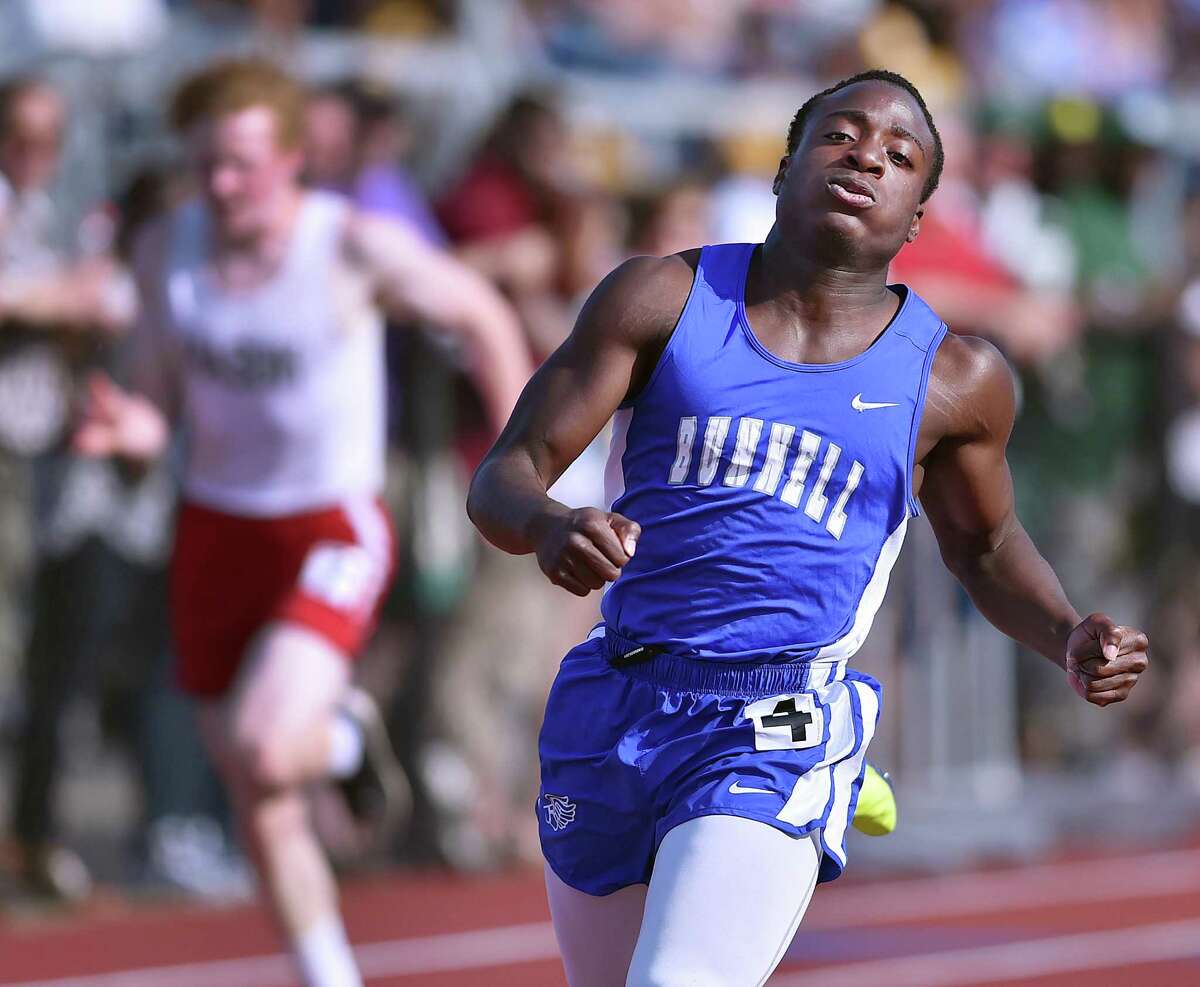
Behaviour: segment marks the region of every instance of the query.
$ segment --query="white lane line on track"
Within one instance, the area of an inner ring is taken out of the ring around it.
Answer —
[[[1011,942],[832,966],[812,967],[799,972],[778,974],[768,982],[769,987],[861,987],[868,984],[886,984],[890,987],[962,987],[1070,972],[1107,969],[1116,970],[1143,963],[1200,957],[1200,918],[1181,921],[1132,926],[1117,933],[1110,930]]]
[[[99,974],[24,982],[10,987],[116,987],[211,987],[218,984],[222,987],[295,987],[297,981],[294,967],[288,957],[277,954],[268,956],[143,968]]]
[[[859,927],[893,921],[1000,912],[1014,908],[1118,901],[1144,896],[1176,894],[1200,890],[1200,850],[1180,850],[1134,856],[1041,865],[996,872],[976,872],[819,890],[800,930]],[[468,969],[557,958],[557,948],[549,922],[532,923],[398,939],[357,946],[354,950],[367,976],[383,977]],[[237,959],[181,964],[24,982],[0,982],[0,987],[213,987],[286,987],[294,982],[290,961],[280,954]],[[890,964],[908,962],[900,958],[878,962]],[[1106,936],[1111,943],[1112,931],[1088,935]]]
[[[972,872],[903,881],[889,881],[856,886],[819,888],[801,929],[894,922],[949,915],[978,914],[1075,901],[1125,900],[1133,897],[1176,894],[1200,890],[1200,850],[1180,850],[1141,855],[1044,864],[990,872]]]
[[[394,940],[356,946],[354,951],[364,977],[386,977],[472,969],[557,958],[558,952],[551,925],[547,921],[527,924]],[[296,974],[289,958],[281,954],[237,959],[161,966],[63,978],[0,984],[0,987],[214,987],[294,987]]]

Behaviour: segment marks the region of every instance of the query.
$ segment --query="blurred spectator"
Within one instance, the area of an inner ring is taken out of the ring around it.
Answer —
[[[941,129],[942,108],[957,105],[962,101],[966,79],[965,70],[954,46],[958,15],[961,8],[951,4],[938,4],[911,0],[885,4],[865,26],[858,39],[863,63],[870,66],[887,66],[913,81],[935,113]]]
[[[745,0],[733,0],[719,4],[688,0],[583,0],[572,3],[536,3],[529,5],[541,28],[548,51],[555,61],[578,68],[629,74],[647,74],[677,68],[691,68],[711,72],[732,63],[738,17],[748,5]]]
[[[5,449],[7,487],[0,494],[5,530],[33,532],[38,549],[45,549],[46,470],[52,459],[42,459],[32,473],[33,457],[47,455],[63,437],[71,395],[72,369],[88,358],[93,334],[108,334],[122,325],[132,308],[111,264],[103,255],[104,223],[100,216],[71,236],[71,218],[59,214],[50,192],[57,173],[66,106],[54,88],[37,78],[20,78],[0,88],[0,237],[0,303],[4,327],[0,353],[0,441]],[[24,712],[15,785],[13,826],[18,843],[18,868],[31,887],[73,898],[87,892],[87,875],[77,857],[52,843],[51,783],[57,773],[59,728],[63,706],[57,649],[43,650],[40,628],[66,623],[61,596],[52,615],[41,616],[47,601],[40,563],[32,594],[32,642],[24,663]],[[6,584],[21,590],[31,559],[30,544],[8,544],[2,554]],[[10,621],[7,634],[19,641],[25,636]],[[20,593],[4,600],[31,601]],[[80,256],[87,249],[96,256]]]
[[[879,5],[879,0],[847,0],[833,5],[819,0],[793,0],[789,4],[762,0],[751,4],[742,21],[740,50],[735,57],[734,71],[739,75],[755,76],[770,75],[784,79],[793,78],[799,66],[812,66],[823,76],[844,77],[858,70],[859,65],[853,49],[857,34]]]
[[[462,177],[441,196],[436,209],[450,240],[459,247],[460,256],[502,287],[521,314],[535,352],[543,356],[553,350],[564,336],[570,315],[566,307],[605,273],[587,260],[597,255],[591,239],[598,229],[593,220],[607,221],[604,204],[589,191],[572,157],[569,130],[553,96],[543,91],[518,94],[502,112]]]
[[[685,180],[653,196],[634,203],[630,244],[633,253],[657,256],[665,256],[711,242],[712,225],[710,199],[711,190],[705,182]]]
[[[1032,125],[998,108],[980,134],[974,165],[978,170],[981,236],[987,249],[1026,289],[1056,292],[1061,295],[1073,291],[1077,275],[1077,261],[1074,247],[1065,230],[1048,216],[1052,205],[1035,185]]]
[[[307,102],[305,121],[305,174],[308,184],[347,195],[363,210],[392,217],[418,230],[429,243],[440,244],[446,240],[423,194],[401,164],[407,154],[410,134],[403,116],[388,98],[364,85],[349,81],[315,90]]]
[[[455,0],[372,0],[364,5],[366,9],[359,23],[362,30],[375,34],[413,38],[434,36],[450,29],[455,22],[458,6]],[[321,0],[321,5],[326,9],[336,9],[344,5],[338,0]]]
[[[254,10],[261,28],[265,33],[282,37],[295,36],[306,25],[310,12],[310,0],[249,0],[249,6]]]
[[[469,163],[465,174],[442,196],[438,212],[453,242],[468,243],[515,234],[551,219],[556,198],[573,186],[575,177],[568,155],[567,129],[553,97],[545,92],[531,92],[518,95],[498,118],[474,159]]]
[[[892,264],[890,278],[913,286],[955,331],[978,334],[992,339],[1019,362],[1036,364],[1064,348],[1080,330],[1079,316],[1061,284],[1057,290],[1028,289],[990,250],[985,240],[981,204],[975,182],[979,159],[974,137],[964,119],[947,110],[937,120],[946,150],[946,165],[937,194],[928,202],[917,238],[902,249]]]
[[[24,636],[24,612],[31,545],[29,539],[29,481],[28,456],[45,448],[61,428],[65,415],[64,370],[54,351],[42,344],[41,335],[5,316],[0,333],[0,676],[8,683],[15,673]],[[28,81],[10,83],[0,94],[0,280],[7,296],[14,288],[28,295],[29,280],[53,264],[53,252],[41,244],[53,236],[52,204],[41,189],[52,173],[61,133],[62,106],[54,92]]]
[[[429,35],[445,29],[453,19],[453,4],[448,0],[249,0],[263,23],[277,30],[294,31],[303,26],[322,28],[359,29],[376,33],[416,37]]]
[[[1168,68],[1167,0],[999,0],[995,3],[973,5],[969,12],[972,17],[970,51],[982,84],[995,96],[1026,101],[1062,92],[1111,97],[1130,90],[1162,84]]]
[[[596,620],[598,601],[564,598],[529,562],[506,555],[479,541],[477,565],[445,640],[436,689],[440,744],[428,752],[443,778],[451,776],[450,763],[467,779],[441,798],[446,816],[441,842],[444,854],[463,865],[485,866],[513,858],[536,860],[536,821],[528,810],[537,790],[536,770],[518,752],[532,748],[550,681],[560,657]],[[499,117],[463,176],[441,198],[437,212],[461,257],[497,282],[512,300],[522,317],[531,351],[543,360],[566,336],[581,298],[622,256],[625,216],[611,199],[587,187],[571,157],[568,129],[552,97],[542,92],[519,94]],[[584,504],[602,501],[603,442],[596,442],[555,489],[555,495]],[[471,467],[485,449],[469,417],[459,427],[459,445]]]
[[[1172,672],[1166,686],[1158,692],[1166,711],[1164,738],[1170,751],[1179,755],[1184,781],[1193,791],[1200,792],[1200,626],[1195,603],[1200,586],[1200,558],[1196,557],[1200,538],[1200,167],[1193,164],[1187,176],[1186,197],[1181,215],[1185,283],[1179,295],[1175,321],[1177,327],[1167,354],[1168,377],[1167,422],[1162,445],[1167,498],[1161,521],[1163,553],[1155,584],[1158,590],[1156,611]]]
[[[61,334],[86,325],[92,313],[102,310],[106,290],[105,265],[69,261],[78,244],[72,241],[71,222],[57,210],[50,189],[55,177],[62,139],[65,106],[55,90],[40,80],[22,77],[0,86],[0,474],[3,478],[0,493],[0,526],[6,541],[0,556],[4,588],[0,603],[6,610],[23,600],[21,589],[27,551],[22,548],[29,524],[28,458],[48,449],[61,435],[66,420],[69,377],[64,351],[58,343],[69,340]],[[1,632],[6,652],[21,638],[17,618],[6,612]]]
[[[166,685],[167,650],[164,570],[175,484],[165,466],[142,477],[123,473],[115,463],[77,458],[64,447],[65,411],[82,370],[116,360],[119,335],[133,315],[133,288],[112,252],[117,231],[109,209],[91,213],[77,228],[73,247],[68,237],[69,217],[60,215],[48,193],[57,171],[65,109],[55,90],[34,79],[11,84],[0,142],[0,166],[12,191],[4,244],[6,263],[0,278],[15,301],[9,311],[26,335],[38,334],[35,352],[60,372],[54,389],[40,398],[57,414],[40,413],[40,429],[22,431],[33,462],[32,527],[36,564],[30,600],[31,621],[24,671],[24,713],[13,785],[14,826],[20,872],[32,890],[72,900],[86,894],[90,883],[81,859],[59,842],[54,793],[68,761],[60,747],[69,712],[80,695],[100,695],[103,723],[133,754],[145,784],[147,876],[192,890],[228,891],[232,886],[220,828],[208,814],[214,799],[192,799],[187,790],[207,771],[190,720],[161,717],[178,699]],[[125,229],[163,203],[165,192],[130,199]],[[14,412],[35,413],[39,394],[26,386],[12,396]],[[186,832],[174,819],[189,816]]]
[[[1114,113],[1088,100],[1063,98],[1047,103],[1044,120],[1046,135],[1039,156],[1040,183],[1053,195],[1051,215],[1067,233],[1077,259],[1080,296],[1094,325],[1115,329],[1138,322],[1151,285],[1151,272],[1134,236],[1132,200],[1138,170],[1146,158],[1143,150],[1123,131]]]

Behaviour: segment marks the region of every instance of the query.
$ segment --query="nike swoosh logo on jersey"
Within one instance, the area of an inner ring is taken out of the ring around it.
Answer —
[[[731,794],[750,794],[754,793],[763,794],[777,794],[769,790],[759,788],[742,786],[740,782],[735,781],[728,789]]]
[[[863,402],[861,392],[854,396],[851,403],[852,408],[860,413],[867,410],[877,409],[898,406],[898,403],[875,402]]]

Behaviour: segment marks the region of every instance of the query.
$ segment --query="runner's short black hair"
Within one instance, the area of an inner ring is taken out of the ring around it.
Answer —
[[[925,101],[913,83],[899,74],[888,70],[872,69],[854,75],[838,82],[808,99],[799,109],[790,124],[787,136],[787,155],[792,154],[798,145],[808,119],[817,103],[822,99],[858,82],[869,81],[880,81],[902,88],[914,98],[923,114],[934,141],[932,165],[920,201],[925,202],[938,186],[944,162],[942,141]]]

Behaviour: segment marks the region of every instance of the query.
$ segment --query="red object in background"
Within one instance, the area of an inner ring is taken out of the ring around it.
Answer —
[[[487,155],[473,165],[466,174],[438,203],[436,209],[437,216],[452,241],[462,243],[516,232],[538,221],[538,205],[533,192],[524,178],[513,166],[493,155]]]
[[[920,282],[931,276],[951,277],[991,289],[1016,289],[1017,283],[1000,264],[987,254],[978,239],[962,226],[950,223],[940,217],[935,209],[924,216],[917,239],[903,247],[891,263],[889,274],[889,281],[910,284],[920,293]]]
[[[467,471],[472,474],[482,462],[492,444],[494,438],[485,427],[481,427],[461,429],[455,440],[455,447]]]

